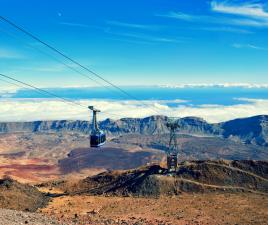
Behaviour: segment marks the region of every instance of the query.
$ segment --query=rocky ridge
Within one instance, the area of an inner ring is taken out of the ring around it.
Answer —
[[[261,115],[252,117],[233,120],[221,123],[211,124],[201,118],[193,117],[187,117],[178,119],[177,122],[179,125],[179,132],[181,133],[195,135],[205,135],[218,136],[249,144],[253,144],[268,147],[268,115]],[[138,118],[125,118],[118,120],[107,119],[99,123],[100,128],[106,131],[108,135],[120,135],[132,133],[150,135],[167,133],[168,129],[166,125],[168,118],[164,116],[152,116],[140,119]],[[45,121],[23,122],[0,122],[0,133],[31,132],[79,132],[87,134],[91,131],[91,125],[89,121],[76,121],[60,120],[58,121]]]
[[[177,172],[173,174],[168,173],[167,169],[163,168],[158,165],[153,165],[125,171],[114,171],[106,172],[84,179],[73,185],[69,186],[65,182],[60,183],[58,187],[62,189],[66,193],[73,195],[80,194],[118,196],[137,196],[158,197],[162,195],[178,195],[182,193],[222,193],[227,192],[227,193],[250,192],[268,195],[268,163],[264,161],[240,160],[229,161],[217,160],[206,160],[204,161],[187,161],[180,163]]]

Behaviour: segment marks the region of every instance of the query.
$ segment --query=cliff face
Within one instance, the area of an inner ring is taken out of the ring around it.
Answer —
[[[112,134],[137,133],[151,135],[149,134],[167,133],[168,129],[166,125],[168,118],[163,116],[150,116],[152,117],[141,118],[143,119],[135,118],[124,118],[119,120],[115,120],[107,119],[99,123],[100,128],[106,131],[107,133]],[[85,133],[89,133],[91,129],[91,123],[88,121],[74,121],[60,120],[58,121],[45,121],[23,122],[0,122],[0,133],[27,132],[48,132],[71,131],[76,131]],[[217,125],[209,124],[204,120],[200,118],[194,117],[186,117],[178,120],[177,121],[180,127],[180,131],[188,133],[213,134],[219,134],[219,128]]]
[[[71,131],[76,131],[88,133],[90,128],[90,123],[87,121],[73,121],[62,120],[58,121],[44,121],[24,122],[4,122],[0,123],[0,133],[7,133],[26,132],[50,132]]]
[[[237,137],[244,142],[248,144],[255,144],[264,146],[268,146],[268,117],[267,115],[264,115],[260,116],[250,117],[248,118],[231,120],[221,124],[221,126],[223,130],[223,136],[226,138],[237,138]]]
[[[181,132],[197,134],[215,135],[219,135],[222,133],[221,128],[218,124],[210,124],[201,118],[195,117],[186,117],[178,120],[179,128],[179,129]]]
[[[179,125],[179,132],[188,134],[205,135],[214,135],[235,140],[244,142],[248,144],[254,144],[264,146],[268,146],[268,116],[257,116],[253,117],[233,120],[217,124],[211,124],[200,118],[194,117],[187,117],[176,120]],[[163,133],[167,133],[168,129],[166,125],[168,118],[163,116],[153,116],[140,119],[138,118],[127,118],[116,120],[107,119],[99,123],[100,128],[106,131],[107,134],[111,135],[119,135],[128,133],[132,133],[148,135]],[[88,121],[73,121],[61,120],[59,121],[45,121],[23,122],[4,122],[0,123],[0,133],[29,132],[57,132],[72,131],[76,132],[89,133],[91,129],[91,123]]]

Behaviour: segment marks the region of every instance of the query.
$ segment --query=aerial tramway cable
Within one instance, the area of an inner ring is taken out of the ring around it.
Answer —
[[[100,82],[99,81],[94,79],[78,70],[64,62],[60,60],[56,57],[34,46],[26,43],[22,41],[17,37],[13,34],[9,32],[2,29],[0,29],[0,31],[13,38],[17,40],[21,43],[22,43],[28,47],[33,49],[50,58],[65,66],[71,70],[79,74],[80,75],[89,79],[98,85],[103,87],[110,91],[114,92],[117,94],[115,91],[108,86],[104,85]]]
[[[16,82],[20,84],[17,84],[6,80],[0,79],[2,81],[16,86],[21,88],[25,88],[25,86],[30,89],[32,89],[39,93],[49,95],[58,99],[65,103],[70,104],[81,107],[89,109],[88,108],[88,106],[78,103],[75,101],[59,96],[51,92],[35,86],[33,85],[19,80],[5,74],[0,73],[0,77],[1,76],[5,78]],[[110,115],[118,117],[122,117],[122,115],[112,114],[114,113],[101,112],[104,114]]]
[[[45,93],[46,94],[57,98],[60,99],[65,102],[69,104],[71,103],[72,104],[77,105],[84,108],[84,107],[86,107],[81,104],[70,100],[59,96],[40,88],[36,87],[35,86],[24,82],[16,79],[7,75],[0,73],[0,77],[1,76],[3,77],[11,80],[26,86],[36,90],[39,92]]]
[[[124,90],[103,77],[87,67],[83,65],[77,61],[71,58],[56,48],[45,42],[28,31],[12,22],[4,17],[0,15],[0,20],[1,20],[16,28],[17,29],[33,39],[44,45],[50,49],[63,57],[68,60],[85,70],[98,78],[122,93],[132,99],[142,102],[142,101],[131,94],[130,94]],[[158,114],[159,113],[156,109],[149,106],[152,111],[153,111]],[[91,80],[93,79],[87,75],[85,76]],[[147,107],[149,107],[146,104],[142,103],[144,105]]]
[[[141,100],[130,94],[124,90],[103,77],[92,70],[66,55],[56,48],[48,44],[37,37],[23,28],[19,26],[7,19],[0,15],[0,20],[4,21],[13,27],[22,32],[33,39],[42,44],[54,52],[78,66],[89,73],[93,75],[118,91],[122,93],[130,98],[140,102],[145,106],[150,108],[150,109],[158,114],[159,112],[147,104],[144,104]],[[50,95],[59,99],[69,104],[77,105],[81,107],[86,107],[81,104],[59,96],[55,94],[40,88],[33,86],[35,85],[28,84],[24,82],[4,74],[0,74],[0,76],[4,77],[28,87],[40,92]],[[95,129],[95,133],[90,136],[94,139],[90,142],[92,147],[98,147],[105,143],[106,136],[105,133],[98,129]],[[71,66],[46,53],[45,54],[57,61],[76,72],[85,77],[99,84],[99,82],[93,79],[88,75],[82,73]],[[96,121],[96,113],[100,111],[93,108],[85,106],[93,111],[93,115],[95,112],[95,117],[94,117]],[[44,54],[39,48],[38,50]],[[94,138],[98,138],[96,140]]]
[[[5,77],[3,78],[9,79],[18,83],[20,84],[17,84],[16,84],[12,82],[1,79],[0,80],[1,81],[20,87],[23,85],[29,88],[33,89],[39,93],[47,94],[57,98],[66,103],[70,104],[74,104],[80,106],[84,108],[85,107],[93,111],[93,127],[90,136],[90,146],[94,148],[98,148],[106,143],[106,136],[105,132],[98,128],[97,122],[97,118],[96,117],[98,112],[101,112],[92,106],[90,106],[88,107],[78,103],[65,98],[61,97],[50,92],[42,89],[30,84],[26,83],[14,78],[4,74],[1,74],[0,72],[0,76]],[[22,85],[18,85],[21,84],[23,84]]]

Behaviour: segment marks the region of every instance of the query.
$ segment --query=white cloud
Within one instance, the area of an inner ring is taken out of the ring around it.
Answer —
[[[132,40],[139,40],[144,41],[149,43],[152,42],[156,42],[173,43],[185,43],[187,39],[182,37],[176,38],[177,39],[172,38],[162,37],[150,35],[146,35],[138,33],[119,32],[113,32],[109,30],[105,32],[106,33],[117,36],[132,38]]]
[[[247,2],[239,3],[234,3],[231,1],[226,1],[220,2],[215,0],[211,2],[211,7],[212,11],[223,14],[229,14],[234,15],[239,17],[240,18],[230,20],[230,22],[234,25],[248,26],[259,27],[267,27],[268,25],[268,13],[265,9],[265,5],[262,3]]]
[[[220,32],[236,33],[243,34],[253,34],[254,32],[248,30],[236,28],[223,26],[224,27],[219,26],[217,27],[207,27],[199,28],[199,30],[209,31]]]
[[[3,91],[1,89],[0,94],[0,98],[11,98],[16,92],[16,91],[14,88],[13,90],[12,89]]]
[[[13,94],[15,94],[18,90],[22,90],[23,88],[14,82],[11,81],[5,78],[2,78],[1,76],[0,81],[0,98],[9,97],[13,96]]]
[[[13,96],[20,88],[18,87],[8,85],[2,86],[4,85],[0,85],[0,99],[3,98],[9,98]],[[2,79],[0,79],[1,83],[2,81]]]
[[[257,50],[268,51],[268,49],[266,48],[261,47],[251,44],[242,44],[234,43],[232,46],[232,47],[237,48],[245,48]]]
[[[265,5],[260,3],[245,2],[243,3],[235,3],[232,1],[215,1],[215,0],[211,2],[211,11],[215,13],[212,15],[197,15],[171,11],[165,14],[157,15],[159,16],[181,20],[188,22],[195,22],[209,24],[213,24],[228,25],[236,26],[259,27],[268,27],[268,11],[265,10]],[[243,33],[248,33],[246,32],[240,32]],[[229,31],[234,31],[233,29]]]
[[[212,1],[211,3],[211,7],[213,11],[221,13],[231,14],[244,16],[256,18],[268,19],[268,13],[266,10],[265,12],[264,4],[259,3],[243,2],[245,3],[235,4],[230,1],[221,1],[223,2],[216,1]]]
[[[259,21],[261,20],[244,19],[238,18],[240,19],[235,19],[229,20],[229,22],[228,23],[232,25],[242,26],[255,27],[256,27],[260,28],[265,27],[263,28],[268,27],[268,21],[263,20]]]
[[[157,30],[161,27],[157,25],[151,25],[141,24],[129,23],[117,21],[113,21],[109,20],[111,21],[107,21],[105,22],[109,25],[121,27],[130,28],[146,30]]]
[[[203,16],[199,16],[188,14],[181,12],[177,12],[171,11],[165,14],[158,14],[155,16],[166,17],[182,20],[191,22],[199,20],[205,17]]]
[[[175,38],[163,37],[152,35],[147,35],[142,33],[136,32],[114,32],[111,26],[114,26],[128,28],[133,28],[140,31],[143,30],[143,31],[147,30],[156,31],[163,27],[164,26],[154,25],[148,25],[142,24],[128,23],[116,21],[105,21],[108,26],[104,27],[98,26],[94,26],[85,24],[69,22],[61,22],[59,23],[60,25],[77,27],[86,28],[93,28],[101,30],[107,34],[115,36],[124,37],[129,39],[111,38],[110,37],[107,39],[122,41],[128,42],[135,43],[149,44],[155,42],[176,43],[181,43],[185,42],[185,38],[181,37],[182,38]]]
[[[159,87],[166,88],[228,88],[232,87],[237,88],[268,88],[268,83],[257,84],[251,83],[194,83],[190,84],[190,83],[188,84],[176,84],[168,85],[170,84],[164,85],[159,85]],[[236,47],[238,47],[237,45]]]
[[[268,100],[257,99],[238,99],[241,101],[245,101],[245,104],[239,104],[230,106],[216,105],[202,105],[198,107],[179,105],[176,107],[169,107],[166,103],[168,101],[147,101],[142,104],[138,101],[119,101],[105,100],[77,101],[81,104],[86,105],[93,105],[97,108],[101,109],[103,113],[100,114],[100,119],[109,118],[117,119],[121,117],[146,117],[156,113],[152,110],[156,110],[162,113],[163,115],[179,117],[194,116],[201,117],[210,122],[220,122],[241,117],[246,117],[263,114],[268,114]],[[45,120],[70,119],[74,120],[78,119],[83,120],[89,120],[90,114],[86,107],[84,108],[64,103],[57,100],[39,99],[4,99],[0,101],[0,121],[22,121]],[[180,103],[180,100],[175,100],[175,102]]]
[[[129,23],[118,21],[113,20],[109,20],[105,23],[109,26],[114,26],[127,28],[131,28],[145,30],[158,30],[162,27],[158,25],[154,25],[148,24],[150,25],[145,24]],[[95,28],[99,29],[104,30],[104,31],[108,29],[108,30],[110,29],[99,26],[95,26],[81,23],[69,22],[61,22],[58,24],[62,25],[75,27],[88,28]]]

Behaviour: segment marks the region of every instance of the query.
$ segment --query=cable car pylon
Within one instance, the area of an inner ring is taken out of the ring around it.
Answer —
[[[90,146],[94,148],[97,148],[105,144],[106,140],[106,133],[105,135],[104,131],[100,130],[98,125],[97,118],[97,113],[101,112],[101,111],[95,108],[93,107],[95,106],[89,106],[88,108],[93,112],[92,125],[92,130],[90,136]]]
[[[176,131],[179,127],[179,126],[176,119],[174,118],[169,118],[169,120],[166,124],[170,131],[169,144],[168,150],[167,153],[167,164],[168,170],[171,174],[172,173],[176,172],[178,163],[178,148]]]

